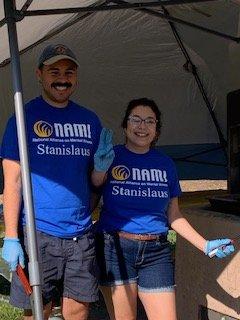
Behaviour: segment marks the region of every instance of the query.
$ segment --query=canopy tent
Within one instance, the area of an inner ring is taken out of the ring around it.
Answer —
[[[96,1],[92,0],[76,1],[23,1],[16,1],[16,6],[19,11],[17,17],[19,21],[17,25],[22,72],[24,95],[26,101],[39,94],[39,88],[35,76],[36,61],[41,50],[49,43],[65,43],[75,51],[80,60],[79,88],[73,98],[96,111],[102,119],[104,125],[114,129],[116,143],[122,141],[120,123],[124,108],[129,100],[136,97],[146,96],[155,99],[163,112],[163,129],[159,144],[163,145],[178,146],[178,148],[167,148],[173,157],[177,153],[176,159],[183,158],[183,150],[195,149],[194,154],[206,149],[207,144],[215,144],[219,142],[219,130],[226,139],[226,93],[239,88],[238,69],[239,13],[240,1],[179,1],[175,0],[158,2],[144,1]],[[2,3],[0,14],[0,32],[2,41],[0,43],[0,89],[3,93],[0,98],[0,103],[5,106],[0,119],[0,138],[7,119],[13,110],[9,56],[9,49],[7,43],[7,30]],[[207,107],[191,70],[169,23],[167,17],[172,21],[192,62],[196,68],[204,90],[209,101],[209,106]],[[70,14],[54,14],[59,10],[64,10],[71,7]],[[42,15],[49,9],[52,15]],[[168,12],[163,11],[161,3]],[[216,122],[219,127],[216,131]],[[223,138],[220,144],[224,145]],[[20,14],[21,10],[26,16]],[[213,121],[212,116],[217,118]],[[127,8],[132,5],[132,9]]]
[[[19,43],[19,49],[23,51],[21,58],[24,97],[26,101],[39,93],[38,83],[34,80],[37,57],[44,46],[50,43],[63,42],[71,47],[77,54],[80,62],[79,89],[73,98],[96,111],[107,126],[113,128],[116,133],[116,142],[120,140],[121,132],[119,127],[124,108],[129,99],[142,96],[147,96],[155,99],[163,112],[163,128],[160,144],[166,145],[213,143],[219,142],[216,129],[192,73],[184,68],[186,60],[167,21],[152,12],[163,12],[161,6],[143,10],[107,10],[94,12],[31,17],[26,17],[17,24]],[[199,76],[222,131],[226,138],[226,93],[239,88],[238,67],[240,63],[238,56],[239,46],[237,42],[184,25],[177,23],[176,28],[198,72]],[[234,1],[204,1],[199,3],[165,6],[171,16],[236,37],[238,36],[240,2]],[[0,92],[5,93],[0,96],[0,102],[4,107],[0,121],[0,136],[7,118],[13,109],[11,90],[10,67],[8,63],[9,54],[6,25],[1,28],[0,57]],[[32,1],[29,10],[60,8],[68,7],[75,8],[79,6],[100,5],[102,1],[87,0],[83,1],[61,1]],[[16,1],[17,8],[21,9],[25,1]],[[0,19],[5,17],[0,11]]]
[[[178,0],[152,1],[101,1],[87,0],[83,1],[45,0],[40,1],[28,0],[16,0],[16,12],[9,7],[6,18],[4,14],[4,5],[15,2],[8,0],[0,0],[0,103],[1,107],[0,130],[1,135],[8,116],[13,110],[13,106],[6,21],[10,26],[10,33],[14,34],[14,20],[18,21],[17,26],[24,94],[25,101],[39,94],[38,81],[33,81],[37,58],[43,47],[50,43],[66,43],[76,52],[80,62],[79,89],[73,98],[95,110],[103,120],[103,124],[113,129],[116,134],[116,142],[121,140],[120,124],[122,114],[127,102],[132,98],[146,96],[154,99],[159,105],[163,114],[163,128],[160,143],[167,145],[218,143],[225,147],[226,129],[226,96],[228,92],[238,89],[240,80],[238,74],[240,64],[239,53],[239,25],[240,1],[182,1]],[[11,40],[15,103],[17,109],[22,110],[21,86],[16,41],[14,35]],[[23,176],[25,172],[25,203],[30,202],[31,208],[31,192],[28,181],[28,169],[26,164]],[[32,284],[38,286],[39,279],[33,275],[39,269],[33,262],[32,275]],[[21,121],[19,121],[19,132],[25,145]],[[39,301],[38,288],[33,292]],[[26,154],[23,149],[22,160]],[[42,319],[40,314],[37,319]],[[40,310],[36,302],[37,310]]]

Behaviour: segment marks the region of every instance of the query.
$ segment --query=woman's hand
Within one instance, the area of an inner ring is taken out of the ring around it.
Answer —
[[[234,245],[233,247],[232,240],[230,239],[215,239],[217,240],[213,240],[207,241],[204,251],[205,255],[207,255],[211,258],[215,256],[218,258],[224,258],[229,255],[233,253],[235,250]]]
[[[98,172],[105,172],[108,170],[112,163],[115,156],[115,153],[114,153],[112,140],[113,134],[111,130],[106,128],[103,128],[101,132],[98,148],[95,154],[94,155],[94,170]]]

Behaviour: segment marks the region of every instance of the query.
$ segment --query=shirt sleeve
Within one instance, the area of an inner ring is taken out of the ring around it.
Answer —
[[[3,158],[20,161],[19,154],[18,144],[17,133],[16,120],[15,116],[12,116],[9,120],[8,122],[4,133],[0,151],[0,157]]]
[[[181,189],[178,176],[176,167],[174,163],[172,162],[170,177],[169,187],[170,193],[170,198],[172,198],[177,197],[181,195]]]
[[[100,136],[102,128],[101,122],[100,121],[98,117],[96,115],[96,118],[94,122],[94,137],[93,144],[94,142],[93,149],[93,155],[94,155],[97,149],[99,144]]]

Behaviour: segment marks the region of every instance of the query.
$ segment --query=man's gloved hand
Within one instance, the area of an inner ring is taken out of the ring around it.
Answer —
[[[10,271],[16,271],[16,268],[19,262],[23,269],[24,267],[24,255],[22,247],[18,238],[4,238],[4,242],[2,250],[2,258],[8,263],[10,267]]]
[[[95,171],[106,172],[112,164],[115,154],[113,149],[112,138],[113,135],[111,130],[106,128],[103,128],[101,132],[98,148],[95,154],[94,155],[94,167]]]
[[[232,243],[231,239],[215,239],[217,240],[213,240],[207,241],[204,251],[205,255],[207,255],[210,257],[215,256],[219,258],[223,258],[229,255],[235,251],[235,249]],[[216,250],[214,255],[211,255],[211,253],[215,248]]]

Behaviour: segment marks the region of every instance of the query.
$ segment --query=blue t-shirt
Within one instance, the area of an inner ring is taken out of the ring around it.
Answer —
[[[131,233],[144,234],[158,234],[167,233],[168,229],[168,225],[167,210],[170,199],[179,196],[181,192],[175,166],[172,160],[158,150],[152,149],[144,154],[139,154],[131,152],[124,145],[119,145],[114,147],[115,153],[115,158],[112,165],[109,170],[107,180],[103,188],[103,207],[98,225],[98,229],[110,232],[120,230]]]
[[[100,122],[97,116],[91,111],[70,101],[68,105],[64,108],[57,108],[50,105],[41,97],[37,97],[25,105],[26,113],[27,137],[30,169],[33,191],[33,197],[37,231],[38,230],[54,236],[66,238],[81,235],[85,230],[91,226],[90,203],[89,204],[90,192],[90,185],[89,172],[93,165],[93,157],[98,145],[101,128]],[[1,150],[1,157],[13,160],[19,160],[19,154],[17,141],[16,122],[15,115],[9,119],[3,139]],[[23,207],[21,216],[22,224],[26,223]]]

